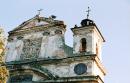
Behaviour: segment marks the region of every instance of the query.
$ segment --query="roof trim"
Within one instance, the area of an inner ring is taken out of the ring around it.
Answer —
[[[85,26],[85,27],[94,26],[95,28],[99,33],[103,40],[104,43],[105,41],[105,39],[96,25],[97,24],[93,25]],[[79,26],[81,27],[71,28],[72,32],[74,29],[80,29],[85,28],[83,27]]]
[[[38,17],[37,15],[32,18],[26,21],[25,21],[19,25],[19,26],[8,32],[10,35],[10,33],[18,31],[20,29],[21,31],[21,28],[25,26],[31,22],[35,20],[41,19],[39,20],[44,21],[50,23],[47,25],[58,25],[56,26],[60,25],[58,26],[63,25],[65,26],[63,21],[57,20],[55,20],[51,18],[43,17]],[[33,26],[36,27],[40,27],[38,26]],[[30,26],[29,28],[31,28]],[[65,27],[64,26],[64,28],[65,28]]]

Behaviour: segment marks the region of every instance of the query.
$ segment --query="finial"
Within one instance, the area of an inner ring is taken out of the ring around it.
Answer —
[[[36,11],[38,11],[38,16],[42,13],[40,12],[44,9],[40,9]]]
[[[89,7],[88,8],[87,12],[86,10],[87,14],[87,20],[89,16],[89,14],[90,10],[91,11]]]

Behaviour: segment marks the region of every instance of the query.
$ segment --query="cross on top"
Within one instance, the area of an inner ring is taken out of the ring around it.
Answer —
[[[88,8],[87,12],[86,10],[87,14],[87,20],[89,16],[89,14],[90,10],[91,11],[89,7]]]
[[[42,13],[40,12],[44,9],[40,9],[36,11],[38,11],[38,16]]]

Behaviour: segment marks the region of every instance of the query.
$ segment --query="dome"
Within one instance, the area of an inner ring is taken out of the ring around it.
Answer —
[[[95,24],[92,20],[88,19],[84,19],[81,21],[81,25],[82,27],[89,26],[94,26]]]

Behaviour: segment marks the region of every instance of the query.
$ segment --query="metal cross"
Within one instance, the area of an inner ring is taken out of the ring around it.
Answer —
[[[87,14],[87,20],[89,16],[89,14],[90,10],[91,11],[89,7],[87,8],[89,9],[85,12],[89,12]]]
[[[38,15],[40,15],[42,10],[44,9],[39,9],[38,11]]]

